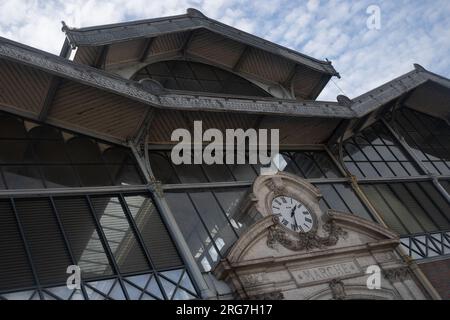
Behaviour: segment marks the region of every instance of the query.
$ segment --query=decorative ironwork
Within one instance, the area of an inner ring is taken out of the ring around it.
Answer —
[[[159,261],[147,235],[137,224],[151,219],[154,224],[156,211],[148,212],[148,203],[155,208],[149,193],[117,193],[104,196],[83,195],[69,198],[56,196],[33,198],[27,204],[29,209],[39,198],[40,204],[49,202],[41,216],[42,224],[46,219],[54,217],[56,222],[46,232],[52,235],[52,241],[59,240],[71,256],[69,263],[86,266],[83,270],[80,286],[76,289],[69,289],[62,281],[59,269],[53,269],[55,280],[48,277],[49,270],[44,276],[37,270],[35,264],[42,264],[42,255],[38,256],[32,251],[26,251],[34,280],[32,286],[20,285],[2,288],[0,299],[13,300],[86,300],[111,299],[115,300],[184,299],[198,299],[197,291],[175,248],[170,249],[170,237],[165,240],[166,250],[173,250],[171,260]],[[142,270],[127,269],[116,253],[120,241],[126,241],[131,246],[131,234],[135,234],[133,248],[142,248],[141,254],[147,262]],[[84,229],[91,228],[92,238],[88,238],[88,244],[80,254],[74,255],[74,247],[78,250],[77,243],[86,234],[77,232],[78,227],[72,228],[75,224],[83,223]],[[10,210],[19,217],[24,218],[23,205],[19,206],[14,199],[10,199],[11,206]],[[27,249],[31,238],[23,237],[23,244]],[[72,212],[78,212],[77,222],[74,222]],[[21,232],[30,232],[30,225],[24,231],[20,225]],[[111,268],[112,272],[102,272],[102,268],[106,269]],[[39,245],[46,245],[43,239]],[[61,259],[60,265],[66,269]],[[101,255],[106,255],[108,262]],[[89,218],[93,219],[88,225]]]
[[[438,232],[426,233],[404,237],[400,239],[402,247],[404,247],[407,251],[407,253],[412,259],[417,260],[435,257],[439,256],[450,255],[450,231],[444,231]]]

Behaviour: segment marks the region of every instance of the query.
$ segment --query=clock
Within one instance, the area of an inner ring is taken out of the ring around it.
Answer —
[[[276,196],[272,201],[272,214],[279,216],[279,222],[285,227],[295,232],[301,232],[306,233],[312,230],[314,226],[314,219],[308,208],[305,205],[293,198],[288,196]]]

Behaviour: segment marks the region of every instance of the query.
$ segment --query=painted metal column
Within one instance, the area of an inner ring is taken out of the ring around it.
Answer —
[[[192,255],[189,247],[177,223],[165,198],[164,195],[161,184],[156,180],[151,170],[150,165],[143,156],[140,155],[136,145],[130,142],[129,145],[141,170],[145,174],[146,182],[149,186],[149,190],[153,193],[153,198],[163,220],[169,231],[172,238],[176,245],[179,252],[194,283],[199,291],[201,298],[206,299],[216,298],[216,296],[212,290],[208,286],[197,263]],[[144,153],[149,151],[145,148]]]

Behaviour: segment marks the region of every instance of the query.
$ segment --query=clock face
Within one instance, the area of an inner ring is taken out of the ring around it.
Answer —
[[[297,232],[310,232],[314,225],[314,220],[311,213],[309,211],[303,204],[296,200],[288,196],[278,196],[272,200],[272,211],[274,215],[279,215],[280,223],[291,230]]]

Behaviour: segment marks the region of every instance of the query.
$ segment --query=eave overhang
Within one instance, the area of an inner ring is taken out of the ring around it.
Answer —
[[[92,67],[77,64],[64,58],[42,51],[0,37],[0,58],[26,65],[43,71],[56,76],[113,93],[157,108],[191,111],[217,111],[286,116],[338,118],[352,118],[355,114],[351,109],[336,102],[305,101],[303,102],[273,98],[266,99],[250,97],[241,97],[229,98],[204,96],[200,93],[194,95],[154,92],[146,91],[141,84]]]

